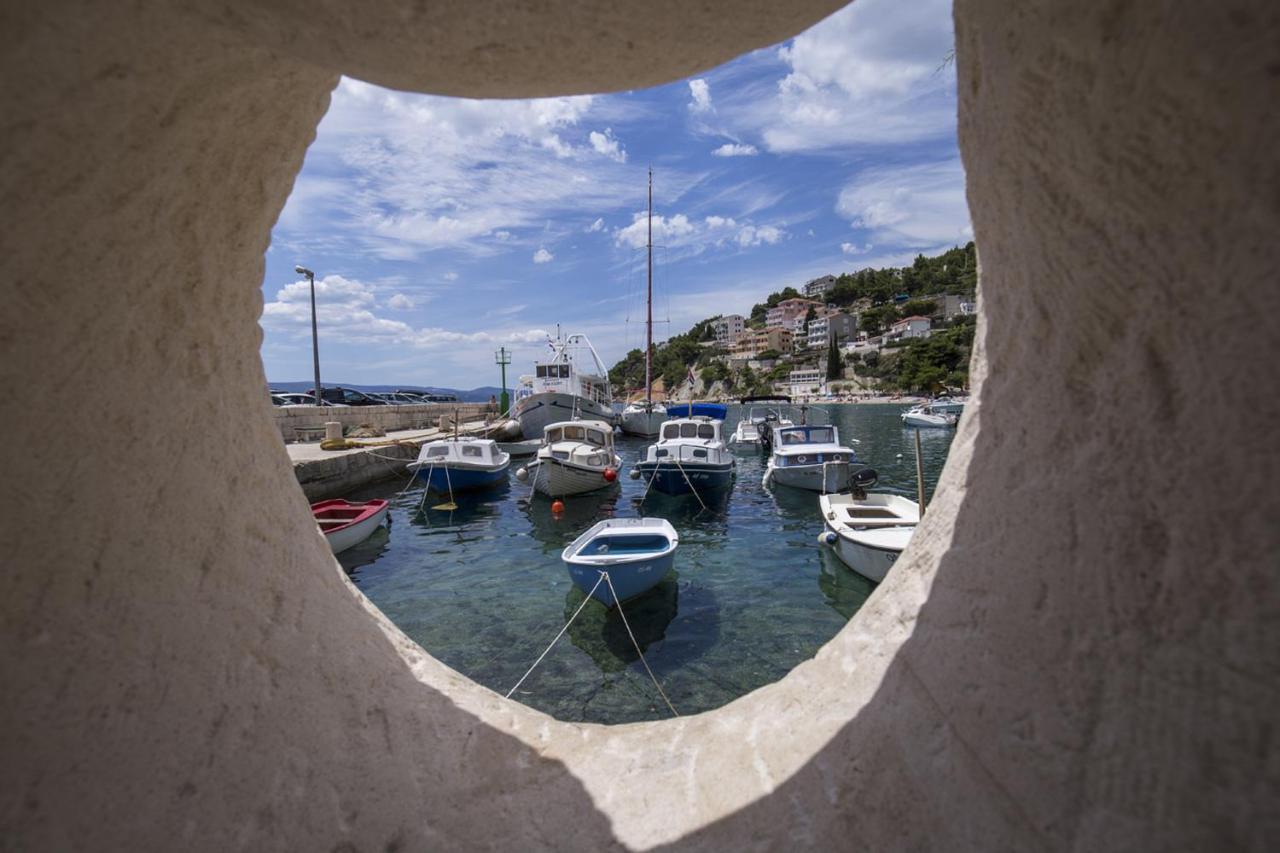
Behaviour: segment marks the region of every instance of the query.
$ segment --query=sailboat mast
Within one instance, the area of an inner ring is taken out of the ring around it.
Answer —
[[[647,251],[647,309],[645,365],[646,401],[648,408],[652,410],[652,351],[653,347],[652,332],[652,273],[653,269],[652,218],[652,170],[650,166],[648,178],[648,228]]]

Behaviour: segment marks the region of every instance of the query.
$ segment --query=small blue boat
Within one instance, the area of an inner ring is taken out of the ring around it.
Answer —
[[[725,420],[727,413],[727,405],[718,403],[704,402],[680,403],[673,403],[667,402],[666,407],[667,416],[671,418],[684,417],[706,417],[718,420]]]
[[[736,472],[736,458],[726,447],[722,434],[723,422],[707,417],[692,417],[669,420],[663,424],[659,442],[646,449],[645,454],[632,470],[632,477],[643,481],[650,488],[671,496],[690,494],[696,491],[699,495],[731,486]]]
[[[488,439],[461,438],[429,442],[422,446],[417,460],[409,465],[408,469],[415,472],[417,478],[425,483],[428,491],[445,494],[491,487],[507,480],[511,455],[500,450],[495,441]]]
[[[657,585],[672,567],[679,538],[673,526],[666,519],[650,518],[630,518],[626,519],[607,519],[596,524],[576,539],[561,553],[574,585],[609,607],[645,592]],[[600,582],[602,574],[608,572],[608,581]]]

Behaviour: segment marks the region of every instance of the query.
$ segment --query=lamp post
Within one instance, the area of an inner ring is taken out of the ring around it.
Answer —
[[[316,302],[315,295],[314,272],[300,265],[295,267],[295,273],[307,276],[310,285],[311,307],[311,317],[313,344],[314,394],[318,407],[323,405],[322,391],[320,378]]]
[[[495,361],[501,368],[501,386],[502,388],[499,407],[501,415],[510,416],[509,399],[509,395],[507,389],[505,375],[505,367],[511,363],[511,354],[505,350],[505,346],[495,353]]]

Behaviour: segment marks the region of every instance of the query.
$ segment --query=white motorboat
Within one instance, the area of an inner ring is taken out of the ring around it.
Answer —
[[[894,494],[857,492],[853,494],[829,494],[820,496],[819,503],[826,530],[820,535],[820,541],[831,546],[842,561],[853,570],[873,581],[880,582],[910,541],[920,517],[918,503]]]
[[[834,425],[790,425],[773,427],[770,453],[762,484],[767,488],[776,484],[825,493],[845,491],[852,487],[854,473],[868,467],[859,461],[852,449],[840,444],[838,430]]]
[[[648,486],[666,494],[674,496],[695,492],[702,493],[731,486],[736,469],[736,459],[727,448],[722,437],[723,421],[703,416],[669,420],[663,425],[660,440],[647,448],[645,454],[632,470],[632,477],[642,479]]]
[[[646,302],[645,394],[645,399],[628,404],[621,414],[620,427],[624,433],[644,437],[656,436],[667,416],[667,409],[660,403],[655,403],[652,398],[652,356],[653,352],[652,319],[652,286],[653,270],[652,217],[653,176],[649,169],[648,202],[647,277]]]
[[[729,441],[729,445],[738,447],[751,446],[761,446],[767,443],[772,428],[776,426],[792,426],[793,422],[788,415],[788,411],[785,407],[791,402],[788,396],[767,396],[745,397],[739,402],[744,405],[755,402],[776,402],[780,404],[776,406],[753,406],[738,423]]]
[[[572,419],[597,420],[612,425],[615,417],[607,371],[587,336],[573,333],[564,339],[551,342],[552,354],[548,360],[535,363],[535,374],[521,377],[521,384],[517,391],[512,414],[519,422],[524,439],[541,438],[547,425]]]
[[[945,396],[932,399],[928,405],[931,410],[938,413],[951,414],[960,415],[963,411],[967,401],[963,399],[959,399]]]
[[[602,421],[587,420],[552,423],[545,428],[543,442],[534,460],[516,472],[517,479],[531,484],[536,491],[553,498],[595,491],[615,483],[622,461],[614,451],[612,426]]]
[[[944,428],[954,426],[958,420],[957,416],[950,413],[934,411],[930,405],[926,404],[911,408],[900,415],[902,422],[905,426],[932,428]]]

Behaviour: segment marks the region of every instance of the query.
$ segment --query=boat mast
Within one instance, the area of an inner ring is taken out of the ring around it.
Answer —
[[[647,310],[646,333],[645,370],[646,394],[646,409],[652,412],[652,366],[651,362],[653,345],[652,336],[652,269],[653,265],[652,252],[652,170],[650,166],[648,177],[648,228],[647,251]]]

